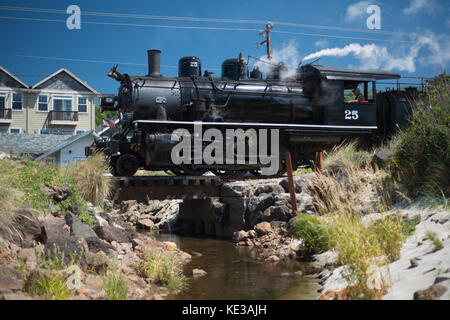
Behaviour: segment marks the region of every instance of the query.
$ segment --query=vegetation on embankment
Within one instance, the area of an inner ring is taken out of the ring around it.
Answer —
[[[409,202],[420,198],[425,205],[440,205],[448,208],[450,166],[449,161],[449,116],[450,112],[449,77],[443,74],[431,81],[425,93],[417,102],[417,106],[413,111],[410,126],[399,133],[379,149],[386,150],[392,155],[379,167],[373,159],[379,150],[359,151],[356,142],[351,142],[335,148],[324,156],[323,166],[325,172],[316,176],[310,187],[315,190],[315,212],[320,217],[300,215],[292,224],[292,234],[304,240],[303,249],[298,253],[308,255],[334,250],[337,255],[337,265],[347,266],[343,275],[348,285],[345,291],[345,297],[351,299],[373,299],[382,297],[389,285],[389,273],[381,275],[381,270],[387,268],[388,264],[398,259],[403,242],[414,232],[416,221],[405,221],[391,208],[401,200]],[[430,231],[428,237],[433,240],[436,249],[443,245]],[[372,284],[374,271],[376,273],[377,285]]]

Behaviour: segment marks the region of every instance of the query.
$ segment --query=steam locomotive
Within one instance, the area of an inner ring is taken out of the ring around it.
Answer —
[[[243,157],[236,152],[231,156],[238,157],[243,161],[228,162],[224,160],[213,163],[196,162],[174,163],[171,156],[173,149],[181,140],[173,135],[175,129],[183,129],[192,141],[200,139],[200,145],[204,148],[213,141],[194,132],[194,124],[201,124],[203,131],[214,128],[224,133],[229,129],[258,130],[279,130],[279,150],[268,149],[269,153],[279,152],[279,174],[285,169],[284,152],[291,152],[294,171],[297,166],[309,163],[314,157],[315,152],[325,150],[351,137],[358,137],[367,141],[380,141],[391,134],[396,127],[405,125],[411,106],[410,91],[392,91],[377,93],[376,82],[380,80],[401,78],[398,74],[384,71],[367,71],[326,67],[312,64],[301,66],[286,76],[286,67],[282,64],[272,64],[264,77],[261,71],[256,67],[249,73],[248,63],[241,53],[239,57],[225,60],[222,65],[222,77],[215,77],[207,70],[202,74],[201,60],[193,55],[179,59],[178,77],[168,78],[162,76],[160,72],[161,50],[148,50],[148,74],[144,76],[133,76],[120,73],[115,65],[107,75],[120,82],[118,96],[104,96],[100,98],[101,111],[111,110],[120,112],[120,123],[110,134],[96,140],[95,149],[107,153],[114,175],[131,176],[139,169],[170,171],[175,174],[198,175],[210,171],[216,174],[242,174],[248,172],[257,175],[265,165],[251,160],[246,152]],[[344,92],[358,87],[362,89],[365,100],[354,103],[345,102]],[[245,152],[258,141],[251,141],[244,136]],[[194,159],[194,154],[183,154],[184,158]]]

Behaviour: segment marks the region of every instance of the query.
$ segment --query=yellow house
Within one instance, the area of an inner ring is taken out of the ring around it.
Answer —
[[[62,134],[73,135],[95,129],[95,98],[100,94],[66,69],[62,68],[30,87],[0,65],[0,132],[9,133],[54,134]]]

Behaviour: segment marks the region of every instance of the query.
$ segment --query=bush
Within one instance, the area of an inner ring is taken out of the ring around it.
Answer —
[[[448,197],[450,190],[449,184],[450,170],[450,151],[449,142],[450,132],[449,125],[450,103],[449,76],[444,73],[431,81],[425,95],[421,97],[413,111],[410,126],[404,131],[399,133],[399,141],[394,153],[394,172],[408,193],[413,196],[436,195],[440,196],[442,192]]]
[[[105,292],[108,300],[127,300],[127,289],[124,277],[115,267],[111,267],[113,268],[109,268],[103,278]]]
[[[164,286],[169,288],[175,291],[183,291],[186,287],[186,280],[183,274],[181,269],[175,263],[174,256],[170,255],[166,255],[159,251],[158,253],[153,252],[149,252],[146,257],[146,261],[140,264],[137,268],[140,273],[147,278],[152,282],[158,285]]]
[[[102,154],[95,154],[94,156],[84,161],[75,162],[61,169],[62,176],[73,180],[84,199],[96,205],[100,205],[103,203],[103,199],[109,195],[111,190],[111,186],[110,179],[104,175],[109,172],[108,166]]]
[[[66,277],[62,276],[55,272],[46,274],[36,271],[32,271],[28,276],[25,283],[24,291],[28,293],[33,296],[41,296],[46,299],[63,300],[69,296],[70,292],[67,286],[66,281]]]
[[[303,215],[294,220],[291,226],[291,233],[296,237],[304,240],[304,243],[299,250],[300,255],[310,255],[320,253],[330,249],[332,246],[326,225],[322,222],[315,216],[307,215]]]

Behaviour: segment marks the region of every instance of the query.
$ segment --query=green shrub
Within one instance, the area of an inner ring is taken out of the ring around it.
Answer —
[[[29,294],[33,296],[41,296],[46,299],[63,300],[69,296],[70,292],[67,286],[66,282],[66,278],[56,273],[52,274],[45,274],[38,272],[31,272],[28,276],[24,287],[24,291]]]
[[[110,267],[107,271],[103,278],[104,287],[107,299],[110,300],[127,300],[127,289],[125,280],[122,274],[114,267]]]
[[[299,252],[302,255],[310,255],[320,253],[325,251],[331,248],[332,246],[327,227],[325,223],[324,223],[315,216],[309,215],[303,215],[294,220],[291,226],[291,233],[296,237],[304,240],[304,244],[300,247]]]
[[[450,97],[449,76],[444,73],[431,81],[424,96],[420,98],[412,114],[410,126],[400,133],[399,141],[394,154],[394,172],[408,193],[413,196],[439,195],[443,192],[448,197],[450,190],[449,184],[450,170],[450,148],[449,144],[450,136],[450,117]]]

